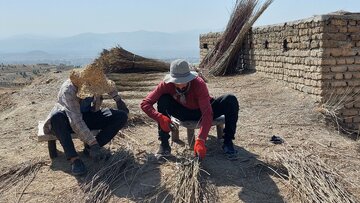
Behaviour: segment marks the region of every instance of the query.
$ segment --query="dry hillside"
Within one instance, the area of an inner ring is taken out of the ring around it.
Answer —
[[[316,164],[315,168],[321,169],[327,180],[334,180],[336,185],[360,201],[360,151],[359,142],[342,136],[334,129],[324,124],[322,115],[314,110],[318,105],[312,96],[284,87],[272,79],[264,78],[256,73],[228,77],[210,78],[208,84],[212,96],[218,96],[224,93],[231,93],[236,95],[240,103],[240,112],[235,143],[240,153],[237,161],[228,161],[222,153],[221,146],[216,139],[216,130],[212,129],[207,144],[209,153],[201,166],[210,174],[208,178],[218,191],[220,202],[298,202],[305,199],[303,187],[313,191],[323,190],[313,185],[296,185],[306,178],[315,179],[306,172],[287,178],[292,172],[290,167],[293,159],[301,160],[303,168],[310,170]],[[37,122],[44,119],[52,107],[60,85],[68,77],[68,72],[55,73],[50,72],[33,80],[32,84],[19,89],[3,89],[0,93],[0,119],[1,123],[0,136],[1,145],[0,150],[0,202],[74,202],[85,190],[79,186],[88,180],[83,177],[75,177],[70,174],[70,167],[61,151],[59,157],[53,160],[48,157],[47,143],[36,142]],[[129,179],[125,178],[116,187],[112,187],[113,192],[109,202],[141,202],[163,181],[172,174],[177,172],[177,159],[160,164],[152,158],[158,147],[156,123],[146,117],[139,108],[140,101],[163,78],[163,73],[148,73],[146,74],[114,74],[108,76],[116,81],[120,92],[129,107],[131,115],[127,128],[122,130],[108,147],[114,152],[121,148],[128,148],[134,152],[133,162],[142,168]],[[174,155],[178,158],[186,145],[172,143]],[[285,140],[285,144],[275,145],[269,141],[272,135],[279,135]],[[92,161],[80,153],[88,168],[96,168],[99,164]],[[180,128],[180,137],[186,142],[185,129]],[[105,106],[115,107],[115,104],[110,100],[105,100]],[[81,141],[76,141],[77,148],[81,153],[82,147]],[[58,143],[58,150],[63,150]]]

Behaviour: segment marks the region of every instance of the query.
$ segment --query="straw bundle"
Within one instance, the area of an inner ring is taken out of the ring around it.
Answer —
[[[290,152],[286,150],[276,155],[281,165],[287,169],[288,173],[288,182],[292,191],[299,199],[295,201],[318,203],[326,202],[333,203],[343,202],[350,203],[355,203],[356,201],[352,195],[344,188],[340,181],[341,179],[340,175],[333,171],[324,163],[321,160],[317,155],[307,153],[304,151],[298,152],[294,151]]]
[[[221,75],[237,73],[236,72],[237,57],[242,47],[243,42],[251,27],[254,23],[265,10],[269,7],[273,0],[266,0],[260,9],[256,9],[258,5],[258,0],[240,0],[236,2],[233,12],[232,12],[230,19],[224,32],[221,37],[217,42],[215,46],[205,57],[200,64],[200,68],[208,69],[210,74],[217,76]]]
[[[187,164],[182,164],[178,173],[177,174],[177,178],[174,188],[176,189],[174,195],[174,201],[172,202],[179,203],[188,202],[201,203],[214,202],[218,202],[217,190],[213,185],[209,184],[208,180],[203,177],[200,172],[202,171],[199,161],[196,159]]]
[[[146,58],[135,54],[128,51],[120,47],[115,47],[109,50],[104,49],[100,56],[93,62],[98,66],[104,68],[105,73],[125,73],[144,72],[155,71],[160,72],[164,72],[169,71],[169,64],[165,62],[158,60]]]
[[[200,163],[197,159],[184,159],[185,161],[178,163],[179,168],[177,169],[175,174],[164,181],[156,190],[150,197],[146,198],[145,202],[159,202],[157,201],[164,202],[169,201],[177,203],[203,203],[218,202],[218,192],[215,186],[209,182],[202,172],[208,173],[202,169]]]

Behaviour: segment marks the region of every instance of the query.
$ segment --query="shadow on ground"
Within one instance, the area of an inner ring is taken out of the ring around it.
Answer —
[[[137,202],[141,202],[148,198],[159,185],[161,176],[158,162],[150,155],[146,154],[141,164],[130,151],[123,151],[121,148],[117,151],[108,160],[103,162],[95,162],[82,153],[79,153],[80,157],[84,162],[88,170],[87,174],[83,176],[76,176],[80,190],[82,190],[85,194],[86,202],[92,202],[95,200],[107,201],[111,198],[122,200],[123,199],[128,201],[129,199]],[[72,175],[70,163],[66,158],[62,152],[58,151],[58,157],[52,160],[51,169],[55,171],[59,170]],[[165,196],[169,194],[165,190],[160,196]]]
[[[222,143],[215,136],[209,135],[207,143],[208,152],[207,156],[202,165],[205,170],[210,173],[210,181],[217,187],[233,188],[234,187],[238,188],[238,194],[234,194],[233,190],[221,190],[220,198],[225,197],[236,202],[240,201],[245,202],[284,202],[283,197],[279,194],[279,190],[276,184],[271,178],[272,172],[266,168],[267,164],[259,160],[256,155],[239,146],[235,146],[239,153],[239,159],[232,161],[228,160],[223,153],[221,147]],[[161,175],[159,162],[155,161],[153,155],[145,154],[141,163],[135,159],[133,154],[128,154],[126,162],[114,165],[108,164],[95,163],[80,152],[80,156],[84,161],[89,170],[88,176],[81,177],[77,177],[78,183],[83,192],[88,192],[82,185],[88,185],[96,175],[103,175],[97,182],[103,184],[101,188],[109,188],[115,199],[120,201],[125,199],[140,202],[146,200],[146,198],[159,196],[151,202],[156,202],[163,200],[165,196],[168,196],[167,200],[171,201],[171,197],[166,190],[159,194],[154,194],[161,186]],[[70,165],[61,151],[58,158],[54,158],[50,167],[53,170],[61,170],[67,173],[71,174]],[[116,154],[125,152],[118,150],[112,157],[123,157]],[[105,169],[108,172],[101,171]],[[116,163],[113,160],[112,164]]]
[[[220,196],[225,196],[235,200],[237,198],[242,201],[250,203],[259,202],[284,202],[283,197],[279,194],[279,190],[275,182],[271,178],[272,173],[266,166],[267,164],[257,159],[257,155],[250,152],[239,146],[235,146],[239,153],[239,158],[234,161],[227,160],[221,149],[221,142],[213,136],[210,135],[207,143],[208,147],[208,156],[203,164],[204,169],[210,173],[212,182],[217,186],[224,186],[239,187],[238,197],[235,197],[234,194],[220,194]]]

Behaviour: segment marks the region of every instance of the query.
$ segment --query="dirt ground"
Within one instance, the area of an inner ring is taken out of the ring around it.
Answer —
[[[207,143],[208,153],[202,167],[210,174],[209,179],[218,189],[220,202],[296,202],[291,191],[285,181],[270,170],[277,153],[290,149],[317,155],[333,171],[342,177],[340,182],[359,202],[360,198],[360,151],[359,142],[345,137],[332,128],[326,125],[321,114],[315,111],[318,104],[313,96],[285,87],[273,79],[265,78],[256,73],[227,77],[209,78],[208,86],[212,96],[219,96],[225,93],[231,93],[237,96],[240,104],[240,110],[235,143],[236,148],[239,152],[239,159],[235,161],[227,160],[222,153],[221,144],[216,138],[216,128],[212,128]],[[33,80],[31,85],[18,89],[0,89],[0,119],[1,123],[0,136],[0,171],[5,172],[26,161],[43,160],[45,164],[40,169],[31,179],[23,177],[23,180],[4,191],[0,189],[0,202],[72,202],[82,191],[80,185],[85,179],[70,175],[70,164],[66,161],[58,142],[59,157],[52,160],[48,157],[47,142],[37,142],[37,124],[39,120],[44,120],[54,104],[59,87],[68,76],[68,71],[57,73],[51,72]],[[121,146],[129,146],[133,149],[137,161],[149,157],[157,151],[158,145],[156,123],[144,115],[139,106],[141,101],[147,94],[163,77],[165,73],[151,73],[147,74],[135,74],[109,75],[118,85],[120,93],[130,108],[130,118],[128,126],[120,132],[116,138],[108,147],[114,152]],[[131,184],[123,184],[114,190],[110,202],[140,202],[169,174],[176,173],[176,161],[169,161],[165,163],[159,163],[150,159],[146,167]],[[97,165],[82,154],[82,143],[76,139],[75,144],[88,169]],[[173,155],[177,156],[188,146],[172,142]],[[277,135],[285,139],[285,144],[275,145],[269,141],[272,135]],[[180,138],[186,143],[186,130],[180,127]],[[104,105],[110,107],[115,107],[115,103],[107,98]]]

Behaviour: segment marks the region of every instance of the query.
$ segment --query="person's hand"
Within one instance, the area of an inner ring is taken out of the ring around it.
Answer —
[[[96,144],[91,145],[89,151],[89,155],[94,161],[98,161],[106,159],[110,157],[110,152],[105,149],[104,148],[99,146],[100,145],[96,143]]]
[[[205,144],[205,140],[199,139],[198,138],[195,142],[194,148],[194,152],[195,158],[197,155],[200,159],[204,159],[205,158],[207,149],[206,150]]]
[[[171,131],[170,124],[172,123],[170,118],[162,114],[161,115],[159,119],[159,123],[160,127],[162,130],[163,131],[167,133],[169,133]]]
[[[123,101],[124,100],[120,99],[116,101],[117,109],[119,110],[126,111],[124,112],[129,113],[129,110],[126,105]]]

